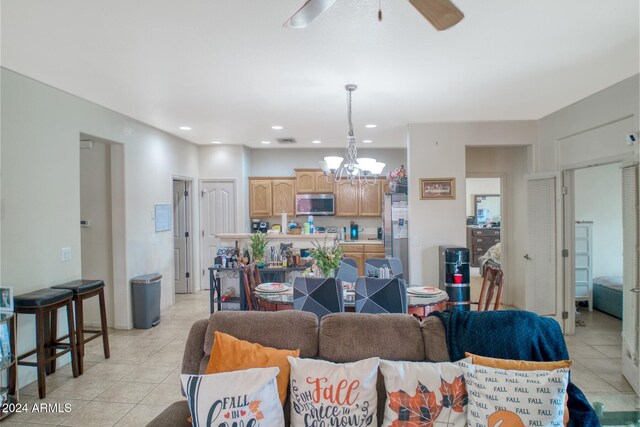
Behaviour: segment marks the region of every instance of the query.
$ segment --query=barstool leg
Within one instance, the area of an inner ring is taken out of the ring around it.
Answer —
[[[51,311],[49,316],[50,318],[50,343],[54,345],[57,344],[58,337],[57,328],[57,324],[58,310],[56,309]],[[49,373],[55,373],[56,369],[57,358],[53,358],[53,359],[50,363],[49,369]],[[50,352],[50,356],[55,356],[57,351],[57,347],[52,347]]]
[[[40,308],[36,310],[36,345],[37,367],[37,376],[39,397],[42,399],[46,397],[46,386],[45,373],[46,369],[45,338],[44,309]]]
[[[78,371],[81,376],[83,373],[84,341],[83,316],[83,299],[79,296],[74,297],[75,315],[76,337],[77,338],[76,342],[78,354]]]
[[[104,291],[104,286],[99,293],[99,300],[101,321],[102,337],[103,343],[103,347],[105,359],[109,359],[110,357],[109,343],[108,334],[108,329],[106,311],[106,307]]]
[[[72,370],[74,378],[78,377],[79,373],[79,366],[83,362],[78,363],[78,349],[76,345],[76,335],[74,325],[74,319],[73,314],[72,301],[70,300],[66,307],[67,307],[67,315],[69,335],[69,342],[71,349],[70,353],[71,355]]]

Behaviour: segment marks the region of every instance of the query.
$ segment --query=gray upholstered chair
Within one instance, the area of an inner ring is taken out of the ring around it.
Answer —
[[[356,313],[407,313],[408,307],[408,303],[406,291],[406,284],[404,280],[398,278],[382,279],[366,277],[361,277],[356,281],[355,300]]]
[[[320,320],[324,315],[344,311],[344,301],[342,285],[340,281],[333,278],[313,278],[297,277],[294,282],[294,296],[293,305],[295,310],[311,312],[317,315]]]
[[[358,277],[358,269],[356,260],[352,258],[344,258],[341,262],[335,278],[343,282],[347,282],[355,284]]]
[[[398,258],[370,258],[365,261],[365,277],[378,277],[379,269],[386,266],[390,269],[391,273],[391,277],[403,279],[403,270],[401,260]]]

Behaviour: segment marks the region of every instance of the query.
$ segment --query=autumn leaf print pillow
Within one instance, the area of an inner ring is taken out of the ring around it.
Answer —
[[[379,358],[370,358],[356,362],[339,364],[321,360],[296,358],[289,356],[288,358],[291,368],[290,383],[291,427],[330,426],[349,426],[358,427],[377,426],[377,394],[376,387]]]
[[[182,386],[186,393],[192,420],[193,427],[226,426],[284,426],[284,415],[282,406],[280,402],[276,380],[279,368],[271,368],[258,368],[224,373],[204,375],[181,375]]]
[[[455,363],[437,363],[394,361],[381,360],[380,369],[383,375],[387,395],[382,426],[403,427],[466,426],[467,422],[467,405],[468,399],[465,381],[461,368]]]

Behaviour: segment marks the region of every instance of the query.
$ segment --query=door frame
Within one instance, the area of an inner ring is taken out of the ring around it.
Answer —
[[[194,192],[194,178],[188,176],[171,174],[171,191],[173,195],[173,182],[176,181],[186,182],[189,195],[186,204],[185,202],[186,212],[185,218],[187,222],[186,227],[189,234],[186,246],[187,250],[187,263],[186,267],[190,275],[187,281],[187,294],[190,294],[199,288],[199,281],[194,274],[196,267],[195,260],[193,255],[198,244],[197,233],[193,233],[195,223],[193,194]],[[174,302],[175,304],[175,276],[172,283]],[[172,224],[175,228],[175,217]]]
[[[509,211],[505,198],[507,193],[507,172],[479,172],[475,173],[466,173],[465,178],[465,194],[466,192],[466,178],[500,178],[500,200],[501,204],[500,208],[501,212],[500,238],[501,248],[501,269],[503,272],[503,281],[509,284],[509,247],[508,242],[509,234],[509,223],[508,219]],[[512,296],[509,290],[509,286],[505,286],[503,290],[504,294],[503,300],[503,304],[513,305]]]
[[[202,284],[202,280],[207,280],[206,271],[209,267],[205,259],[205,250],[204,243],[205,239],[201,238],[204,236],[204,218],[203,189],[205,183],[217,182],[232,183],[235,195],[234,200],[236,212],[236,231],[242,225],[240,216],[245,212],[244,208],[240,213],[240,195],[238,189],[238,179],[233,177],[224,178],[202,178],[198,180],[199,185],[198,194],[198,207],[199,229],[197,233],[199,240],[199,258],[200,268],[203,272],[203,275],[197,274],[201,281],[200,289],[203,289]]]

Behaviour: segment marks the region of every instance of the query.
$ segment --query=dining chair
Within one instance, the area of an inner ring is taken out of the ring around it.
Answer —
[[[404,279],[402,265],[400,258],[370,258],[365,261],[365,276],[370,277],[378,277],[380,267],[385,267],[389,268],[391,273],[391,277],[396,278]]]
[[[496,264],[489,261],[484,265],[484,278],[478,303],[471,303],[478,305],[478,311],[482,311],[499,310],[501,300],[501,296],[504,284],[503,277],[503,273],[500,267]],[[493,309],[491,306],[493,301]],[[493,299],[495,295],[495,302]]]
[[[356,260],[352,258],[343,258],[336,274],[336,279],[339,279],[340,281],[355,284],[358,277],[358,269]]]
[[[297,277],[294,282],[294,294],[293,305],[295,310],[311,312],[317,315],[320,320],[325,314],[340,312],[344,312],[344,302],[343,291],[341,281],[334,278],[313,278]]]
[[[251,264],[244,267],[242,274],[243,276],[243,280],[246,304],[247,310],[252,311],[256,311],[261,310],[260,304],[259,300],[255,296],[255,288],[261,283],[260,279],[260,275],[256,264]]]
[[[355,308],[357,313],[407,313],[408,309],[408,302],[406,290],[406,282],[402,279],[398,278],[382,279],[367,277],[359,277],[356,282],[355,297]]]

